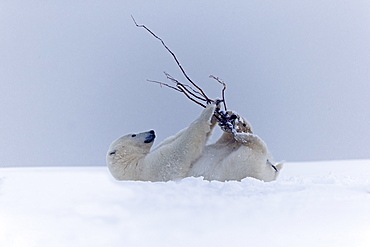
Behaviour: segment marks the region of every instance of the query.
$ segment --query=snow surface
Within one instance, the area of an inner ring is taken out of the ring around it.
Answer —
[[[266,183],[250,178],[245,179],[241,182],[208,182],[198,178],[188,178],[178,182],[118,182],[112,179],[106,167],[20,168],[0,168],[0,246],[45,246],[49,247],[60,246],[218,246],[370,246],[370,160],[358,160],[356,161],[342,161],[295,163],[286,163],[277,181]]]

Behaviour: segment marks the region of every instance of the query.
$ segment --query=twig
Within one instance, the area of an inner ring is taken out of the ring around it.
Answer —
[[[207,101],[207,103],[213,102],[210,100],[201,88],[192,81],[183,68],[180,63],[176,56],[168,47],[163,40],[159,37],[157,35],[144,25],[141,25],[137,24],[137,23],[133,16],[131,14],[131,17],[133,20],[136,26],[139,27],[143,28],[147,31],[153,36],[160,41],[166,50],[171,54],[181,71],[185,78],[198,90]]]
[[[215,80],[221,84],[223,85],[222,94],[222,101],[224,105],[225,111],[227,111],[225,96],[226,84],[221,80],[219,78],[212,75],[209,76],[209,77]]]
[[[162,82],[151,80],[147,80],[147,81],[156,83],[160,85],[161,86],[165,86],[173,89],[182,93],[189,99],[199,105],[203,107],[204,108],[207,106],[198,101],[190,97],[188,93],[186,92],[189,92],[181,83],[177,85],[177,87],[172,86]],[[192,95],[194,96],[193,93]]]
[[[169,74],[165,72],[164,72],[167,78],[168,79],[175,83],[178,88],[180,88],[180,87],[188,93],[192,95],[194,97],[198,99],[206,102],[207,103],[213,102],[213,100],[209,99],[203,98],[201,93],[195,90],[190,86],[182,83],[178,81],[178,80],[174,78]]]
[[[182,90],[178,89],[178,88],[167,84],[159,81],[151,80],[147,80],[147,81],[156,83],[160,85],[160,86],[164,86],[174,89],[174,90],[182,92]]]
[[[201,106],[205,108],[207,106],[201,102],[203,101],[207,104],[212,103],[216,103],[217,107],[214,113],[214,115],[218,121],[220,126],[226,131],[229,131],[235,134],[236,130],[234,126],[237,116],[233,114],[232,115],[228,115],[225,97],[226,84],[222,80],[217,77],[210,75],[209,77],[215,80],[223,86],[222,93],[222,100],[213,100],[208,97],[202,89],[191,80],[181,65],[175,54],[170,50],[163,40],[148,28],[144,25],[138,25],[136,21],[133,16],[131,16],[136,26],[143,28],[147,31],[153,36],[161,42],[164,47],[172,56],[183,75],[191,84],[192,86],[184,84],[180,82],[169,74],[165,72],[166,78],[172,82],[177,86],[172,86],[168,84],[162,82],[151,80],[147,81],[152,82],[159,84],[161,86],[165,86],[171,88],[184,94],[187,98]],[[218,106],[222,101],[225,111],[222,111]],[[194,85],[195,89],[191,87]]]

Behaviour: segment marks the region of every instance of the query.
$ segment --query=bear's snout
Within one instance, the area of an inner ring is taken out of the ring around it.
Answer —
[[[145,140],[144,143],[149,143],[153,142],[156,136],[155,137],[155,132],[154,130],[150,130],[148,133],[148,135]]]

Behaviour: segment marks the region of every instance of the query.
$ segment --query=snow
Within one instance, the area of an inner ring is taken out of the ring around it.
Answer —
[[[370,246],[370,160],[286,163],[277,181],[266,183],[250,178],[245,179],[241,182],[208,182],[198,178],[187,178],[177,182],[118,182],[112,179],[106,167],[10,168],[0,168],[0,246],[45,246],[49,247],[58,246],[193,246],[364,246]]]

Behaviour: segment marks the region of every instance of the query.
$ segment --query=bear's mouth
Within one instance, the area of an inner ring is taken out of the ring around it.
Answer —
[[[148,136],[146,138],[144,142],[145,143],[149,143],[153,142],[156,136],[155,137],[155,133],[152,129],[152,131],[150,131]]]

